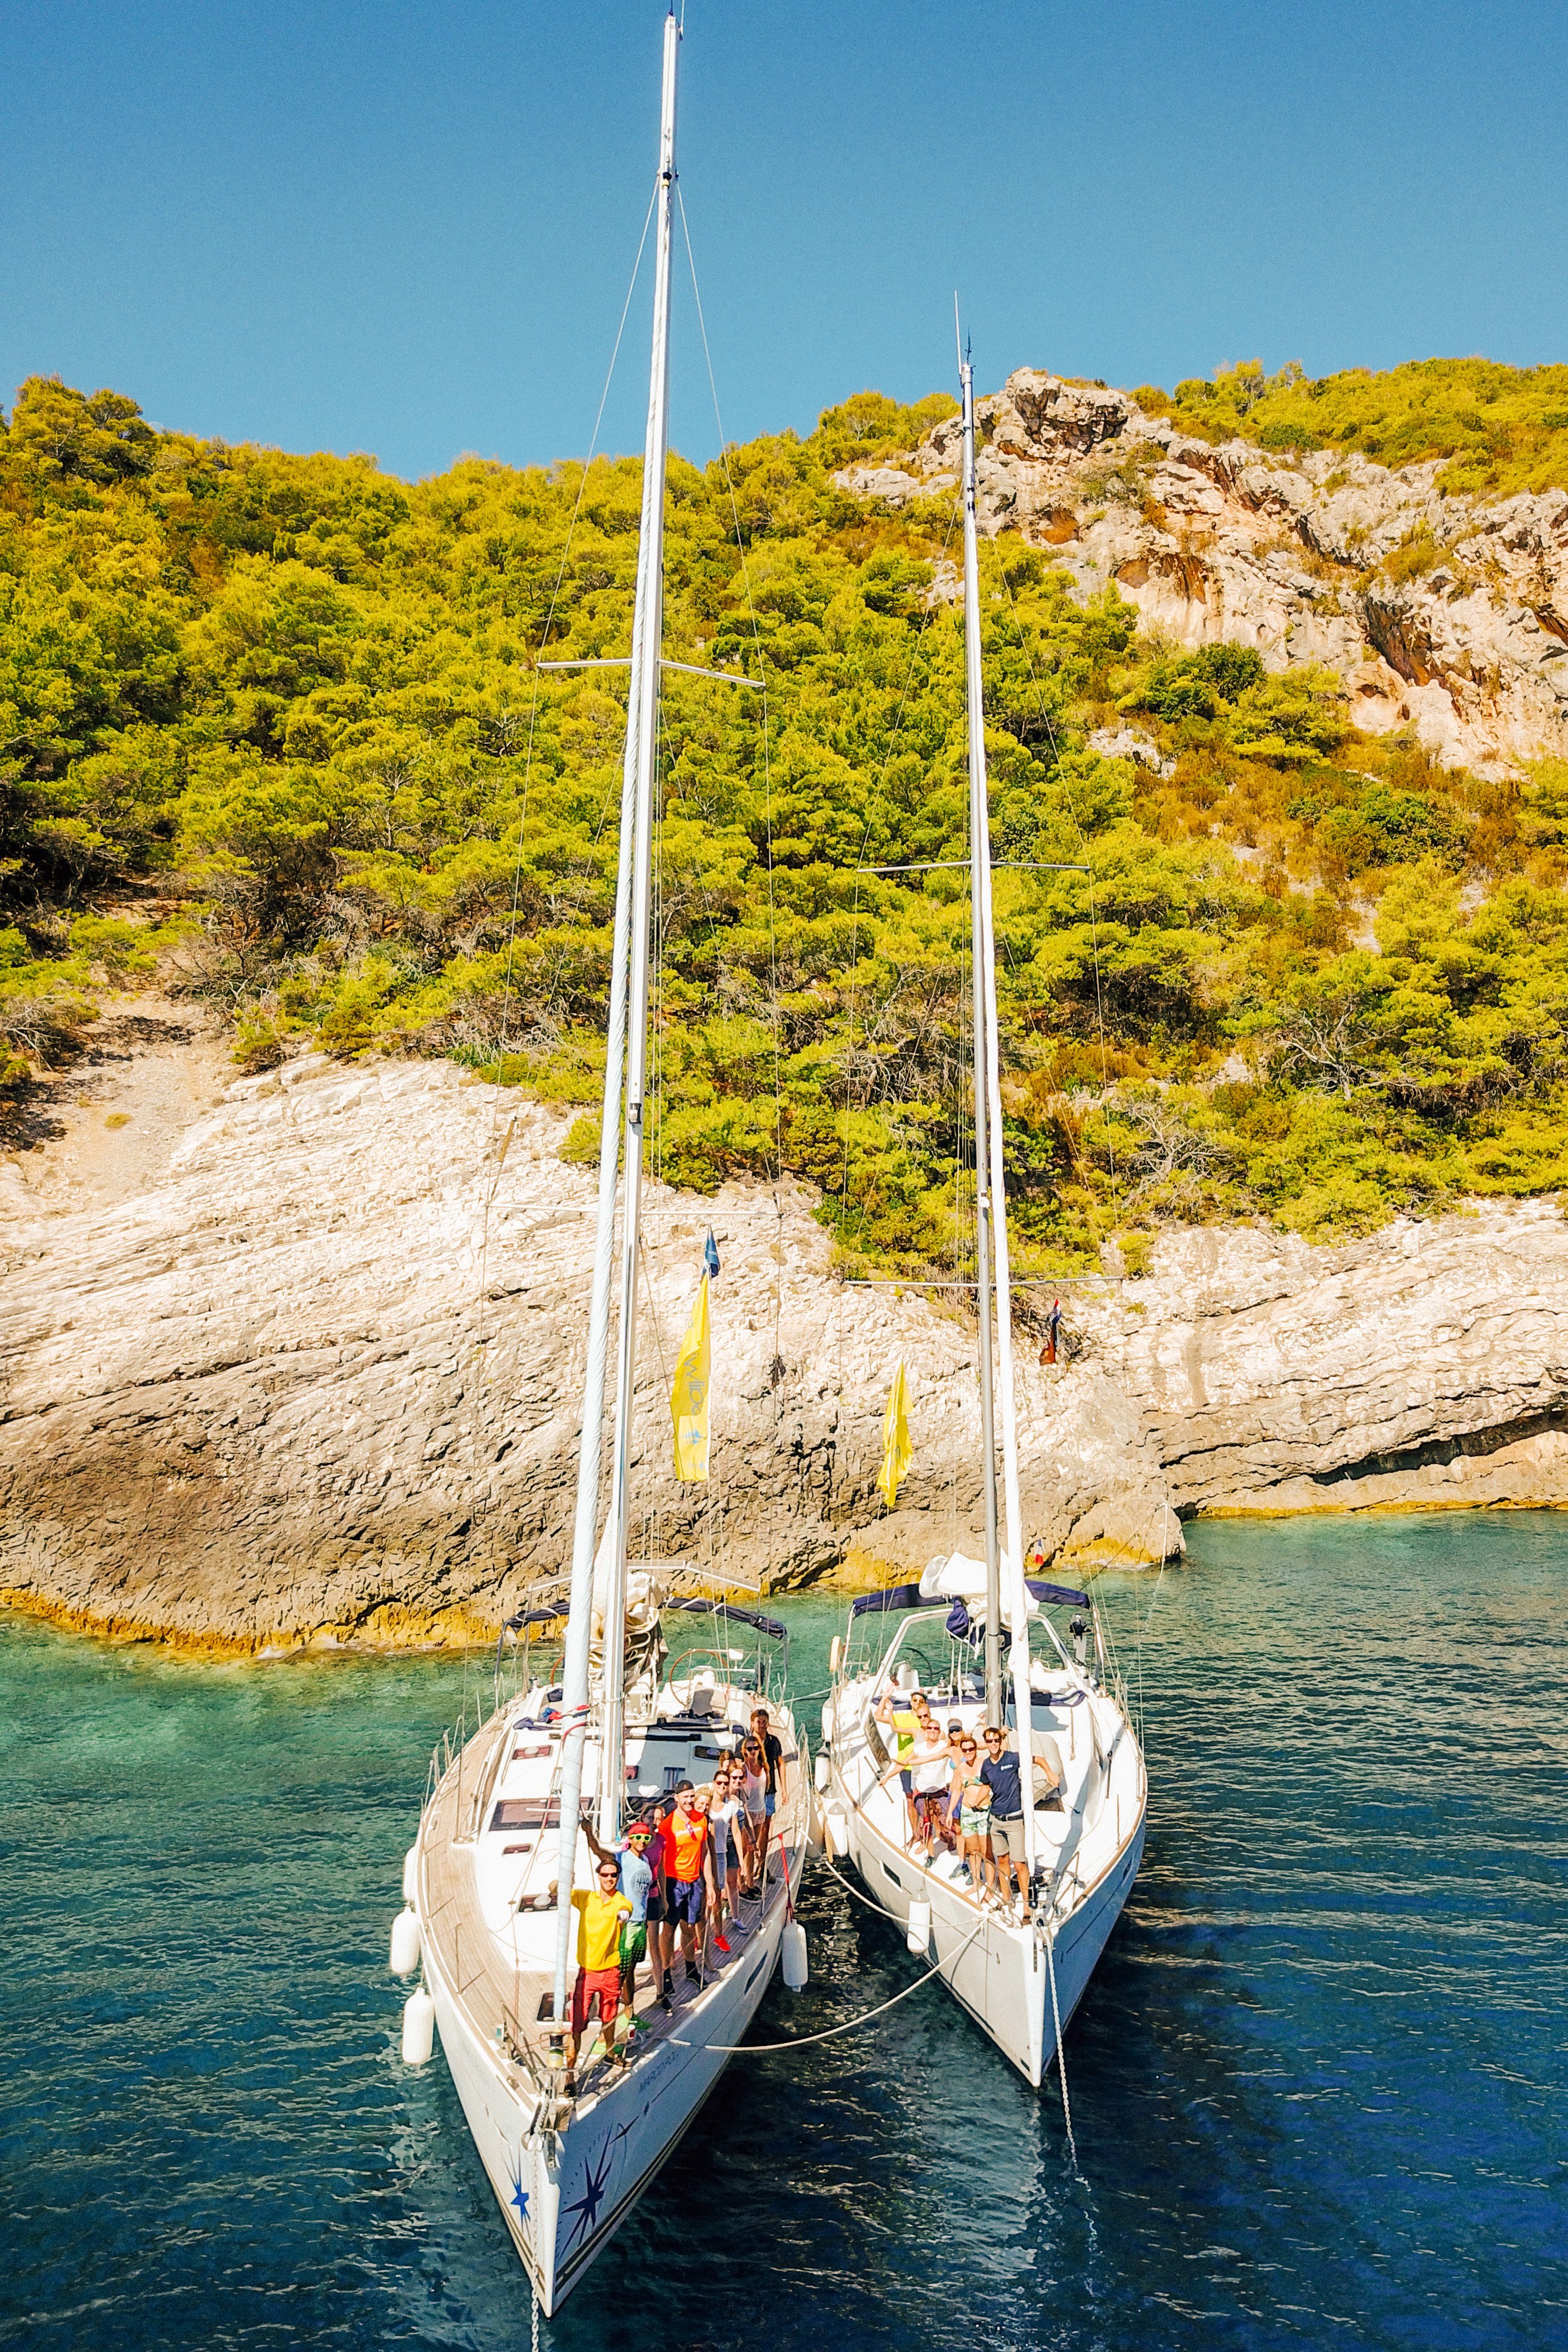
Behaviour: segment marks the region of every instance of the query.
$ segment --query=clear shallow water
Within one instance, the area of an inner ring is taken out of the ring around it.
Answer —
[[[924,1989],[865,2033],[800,2053],[738,2059],[659,2185],[544,2338],[562,2351],[855,2346],[1179,2352],[1266,2346],[1568,2348],[1568,1517],[1461,1517],[1199,1527],[1184,1569],[1105,1588],[1130,1681],[1143,1680],[1153,1801],[1145,1870],[1067,2044],[1082,2177],[1069,2171],[1057,2093],[1031,2095],[937,1989]],[[395,2056],[400,1992],[384,1969],[385,1938],[432,1738],[456,1711],[465,1673],[448,1663],[190,1669],[67,1639],[0,1612],[0,2343],[51,2347],[510,2347],[528,2343],[528,2304],[440,2062],[413,2077]],[[919,1972],[889,1930],[817,1873],[807,1879],[812,1988],[768,1997],[758,2038],[812,2031],[884,1998]],[[797,1688],[817,1688],[841,1605],[792,1603]]]

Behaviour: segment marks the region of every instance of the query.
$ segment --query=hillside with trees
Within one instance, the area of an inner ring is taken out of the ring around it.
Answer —
[[[340,1056],[452,1054],[574,1111],[568,1154],[595,1152],[625,689],[614,670],[549,674],[535,664],[628,649],[641,464],[622,458],[518,470],[472,458],[411,486],[362,457],[297,457],[154,429],[130,398],[30,380],[0,432],[0,1046],[9,1117],[78,1051],[105,997],[155,971],[225,1010],[239,1068],[260,1071],[307,1045]],[[1067,1271],[1114,1239],[1135,1272],[1158,1220],[1260,1217],[1320,1239],[1472,1194],[1555,1190],[1568,1147],[1568,774],[1548,763],[1502,783],[1437,768],[1409,735],[1358,736],[1336,677],[1299,667],[1273,677],[1247,647],[1180,652],[1146,636],[1114,590],[1082,604],[1050,553],[1005,534],[981,550],[1010,1192],[1026,1265]],[[835,469],[912,444],[952,403],[903,407],[872,393],[826,412],[813,435],[764,436],[704,470],[671,461],[666,652],[764,681],[766,697],[672,673],[664,707],[657,892],[656,1171],[702,1191],[733,1171],[791,1171],[821,1188],[845,1260],[918,1270],[962,1257],[967,917],[966,805],[961,624],[949,587],[957,516],[945,498],[893,516],[833,484]],[[1430,455],[1503,488],[1568,478],[1568,371],[1432,361],[1379,377],[1228,374],[1138,398],[1212,437],[1312,436],[1398,462]],[[1150,750],[1140,762],[1096,754],[1090,735],[1131,727]]]

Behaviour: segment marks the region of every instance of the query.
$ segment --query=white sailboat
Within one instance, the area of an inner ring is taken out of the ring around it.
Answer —
[[[1145,1764],[1094,1605],[1085,1591],[1026,1579],[1019,1476],[981,667],[972,368],[961,358],[973,990],[977,1281],[986,1560],[934,1559],[918,1582],[861,1597],[832,1652],[832,1687],[822,1715],[823,1823],[829,1850],[848,1853],[877,1903],[905,1927],[911,1950],[929,1952],[953,1993],[1033,2085],[1040,2085],[1124,1905],[1141,1860],[1147,1801]],[[1032,1750],[1030,1769],[1020,1772],[1030,1904],[988,1901],[951,1853],[929,1856],[915,1843],[883,1699],[904,1710],[922,1689],[941,1728],[956,1720],[968,1737],[1007,1721],[1019,1758]],[[998,1533],[995,1406],[1000,1393],[1004,1522]],[[897,1628],[873,1655],[867,1635],[892,1613]],[[1065,1642],[1048,1612],[1074,1611]],[[1002,1629],[1009,1645],[1004,1683]]]
[[[670,1652],[669,1576],[628,1559],[648,1028],[651,891],[661,653],[672,227],[679,28],[673,12],[664,25],[652,360],[623,787],[596,1234],[566,1641],[559,1679],[539,1677],[438,1759],[403,1878],[407,1907],[393,1930],[393,1967],[424,1971],[405,2011],[404,2057],[428,2057],[433,2019],[480,2159],[544,2315],[557,2311],[668,2157],[747,2032],[784,1948],[803,1861],[810,1799],[777,1665],[785,1628],[756,1612],[676,1601],[709,1628],[683,1661]],[[607,1847],[620,1838],[628,1795],[644,1805],[685,1780],[700,1785],[743,1735],[757,1704],[767,1704],[783,1748],[769,1876],[758,1900],[743,1904],[727,1958],[712,1951],[691,1983],[679,1967],[668,2013],[640,1986],[631,2064],[612,2069],[587,2038],[570,2095],[559,2049],[572,1975],[572,1889],[594,1885],[585,1817]],[[599,1529],[604,1387],[612,1320],[616,1329],[614,1436],[608,1519]]]

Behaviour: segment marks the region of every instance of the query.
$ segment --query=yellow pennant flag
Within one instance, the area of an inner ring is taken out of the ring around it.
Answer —
[[[889,1511],[894,1508],[899,1484],[910,1466],[913,1456],[907,1420],[908,1391],[904,1365],[901,1359],[896,1369],[884,1415],[882,1465],[877,1484]]]
[[[674,1433],[675,1474],[682,1482],[707,1483],[708,1478],[709,1435],[708,1409],[710,1381],[710,1333],[708,1302],[708,1276],[705,1272],[692,1316],[678,1355],[671,1401]]]

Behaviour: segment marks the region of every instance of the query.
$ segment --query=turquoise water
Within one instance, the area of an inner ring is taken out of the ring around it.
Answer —
[[[1134,1895],[1067,2043],[1081,2172],[1069,2168],[1058,2095],[1031,2095],[937,1989],[924,1989],[864,2033],[801,2053],[738,2059],[668,2171],[544,2340],[568,2352],[854,2346],[1180,2352],[1264,2346],[1568,2348],[1568,1840],[1562,1822],[1568,1684],[1568,1518],[1521,1515],[1201,1527],[1185,1568],[1105,1587],[1129,1680],[1143,1686],[1152,1792],[1147,1857]],[[400,1992],[385,1970],[386,1937],[432,1738],[457,1709],[465,1670],[431,1663],[193,1669],[72,1641],[0,1612],[0,1939],[5,2091],[0,2115],[0,2343],[42,2347],[514,2347],[528,2342],[528,2304],[440,2062],[411,2076],[395,2055]],[[812,1987],[768,1997],[757,2038],[812,2031],[883,1999],[919,1973],[891,1931],[817,1873],[807,1879]],[[793,1603],[797,1687],[816,1689],[837,1608]]]

